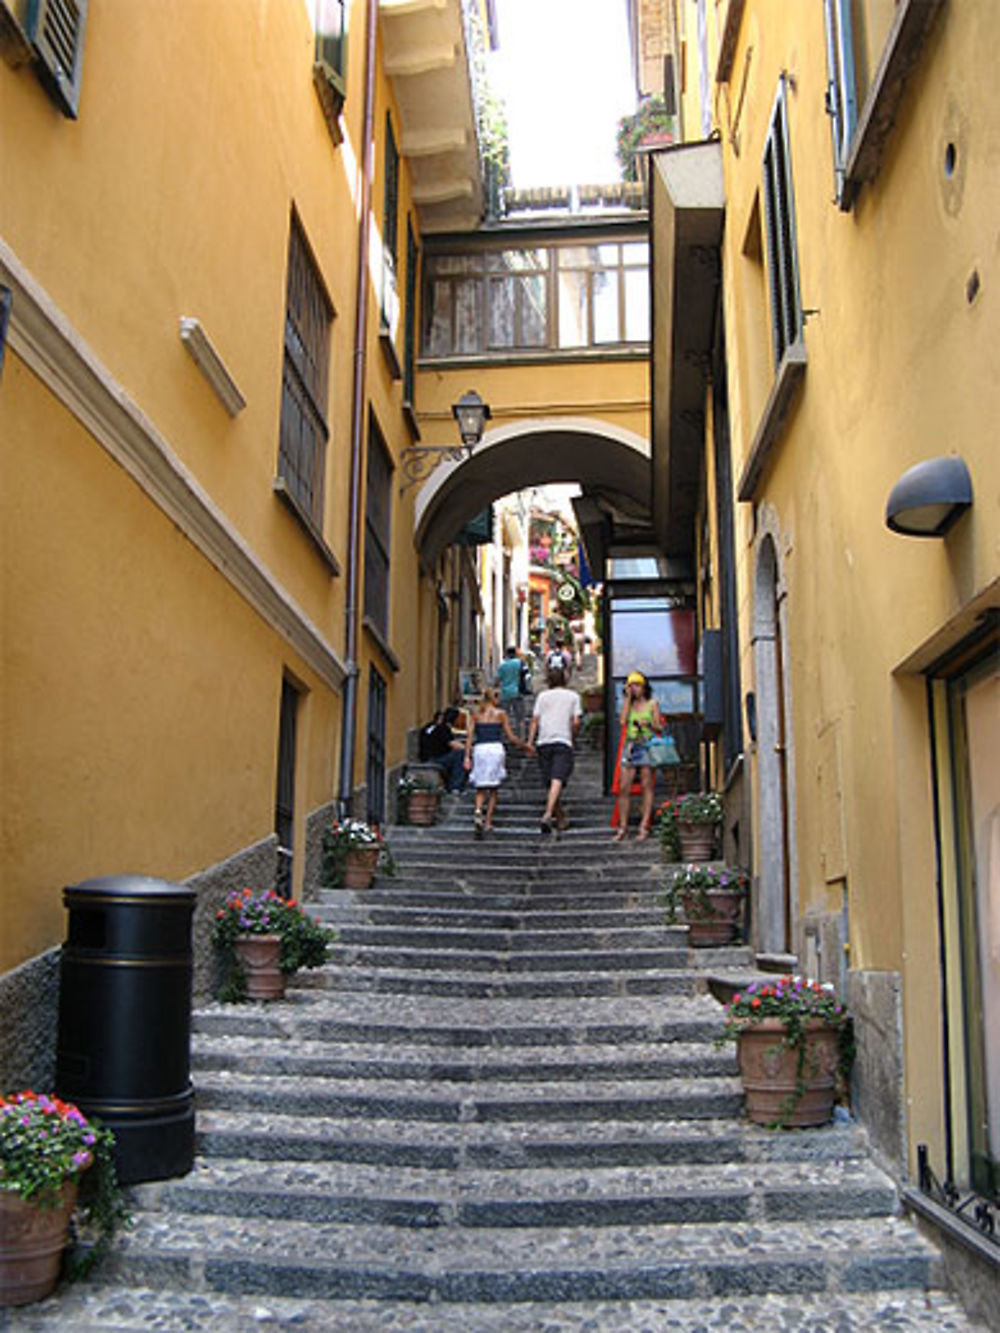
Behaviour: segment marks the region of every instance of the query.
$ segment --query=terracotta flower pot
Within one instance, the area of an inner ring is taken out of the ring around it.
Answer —
[[[277,935],[249,934],[238,936],[235,941],[235,951],[245,973],[248,999],[268,1001],[283,999],[285,991],[286,977],[280,968],[281,938]]]
[[[67,1242],[69,1222],[77,1199],[77,1184],[67,1182],[60,1191],[60,1201],[56,1207],[43,1207],[36,1201],[26,1201],[14,1192],[0,1190],[0,1307],[23,1305],[41,1300],[53,1292],[59,1277],[62,1254]]]
[[[408,797],[407,814],[408,822],[412,825],[428,826],[433,824],[436,816],[438,805],[438,793],[434,791],[422,790],[418,789],[410,793]]]
[[[379,854],[378,846],[353,848],[348,853],[344,867],[343,886],[353,890],[363,890],[369,888],[374,878]]]
[[[681,895],[686,920],[689,926],[689,942],[692,947],[709,947],[729,944],[738,937],[742,924],[744,895],[742,891],[725,889],[711,889],[706,892],[710,911],[706,916],[701,908],[702,896],[695,892]]]
[[[716,825],[712,823],[693,823],[685,821],[678,821],[677,828],[682,861],[693,863],[703,863],[713,859],[716,842]]]
[[[738,1040],[738,1059],[746,1100],[746,1112],[749,1119],[759,1125],[808,1126],[826,1123],[832,1116],[835,1094],[835,1080],[841,1054],[838,1029],[817,1020],[807,1026],[804,1039],[805,1051],[801,1075],[802,1090],[800,1094],[798,1065],[800,1048],[780,1045],[786,1030],[780,1018],[768,1018],[741,1030]]]

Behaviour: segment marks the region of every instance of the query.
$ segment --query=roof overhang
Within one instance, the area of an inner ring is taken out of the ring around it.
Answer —
[[[652,339],[651,350],[652,444],[652,514],[657,539],[666,556],[690,556],[693,552],[704,437],[705,399],[721,273],[720,249],[724,219],[724,191],[721,142],[710,141],[667,148],[650,156],[650,199]]]
[[[385,71],[391,79],[401,121],[400,150],[409,163],[421,233],[466,230],[478,226],[483,213],[483,191],[474,97],[461,0],[379,0]]]

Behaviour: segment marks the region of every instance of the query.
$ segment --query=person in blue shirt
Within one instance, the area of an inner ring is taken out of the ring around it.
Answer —
[[[521,685],[522,677],[522,665],[515,646],[511,645],[506,650],[505,655],[496,672],[496,685],[499,692],[499,700],[501,708],[508,713],[515,733],[520,740],[523,736],[523,711]]]

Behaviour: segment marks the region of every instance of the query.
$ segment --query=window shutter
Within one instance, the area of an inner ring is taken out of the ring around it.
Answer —
[[[29,0],[25,26],[26,35],[38,61],[38,73],[50,94],[67,117],[76,119],[78,114],[85,24],[88,0]]]
[[[845,169],[858,119],[858,107],[851,10],[851,0],[824,0],[828,72],[826,109],[831,118],[831,129],[833,148],[836,199],[841,208],[845,210],[850,209],[851,193],[845,182]]]
[[[782,77],[771,119],[763,159],[765,222],[775,364],[779,364],[786,348],[800,337],[802,320],[797,261],[797,246],[794,213],[794,199],[790,160],[785,82]]]

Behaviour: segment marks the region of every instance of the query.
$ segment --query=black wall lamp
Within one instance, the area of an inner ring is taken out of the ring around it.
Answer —
[[[887,501],[885,522],[890,529],[899,534],[920,537],[943,537],[954,524],[971,505],[973,499],[971,478],[964,460],[957,456],[948,456],[924,461],[907,470],[894,485]]]
[[[415,445],[405,448],[400,457],[406,479],[401,492],[417,482],[424,479],[443,456],[453,461],[460,461],[471,456],[473,451],[482,439],[485,429],[485,422],[491,418],[490,406],[474,391],[467,391],[452,407],[452,414],[458,424],[462,445]]]

